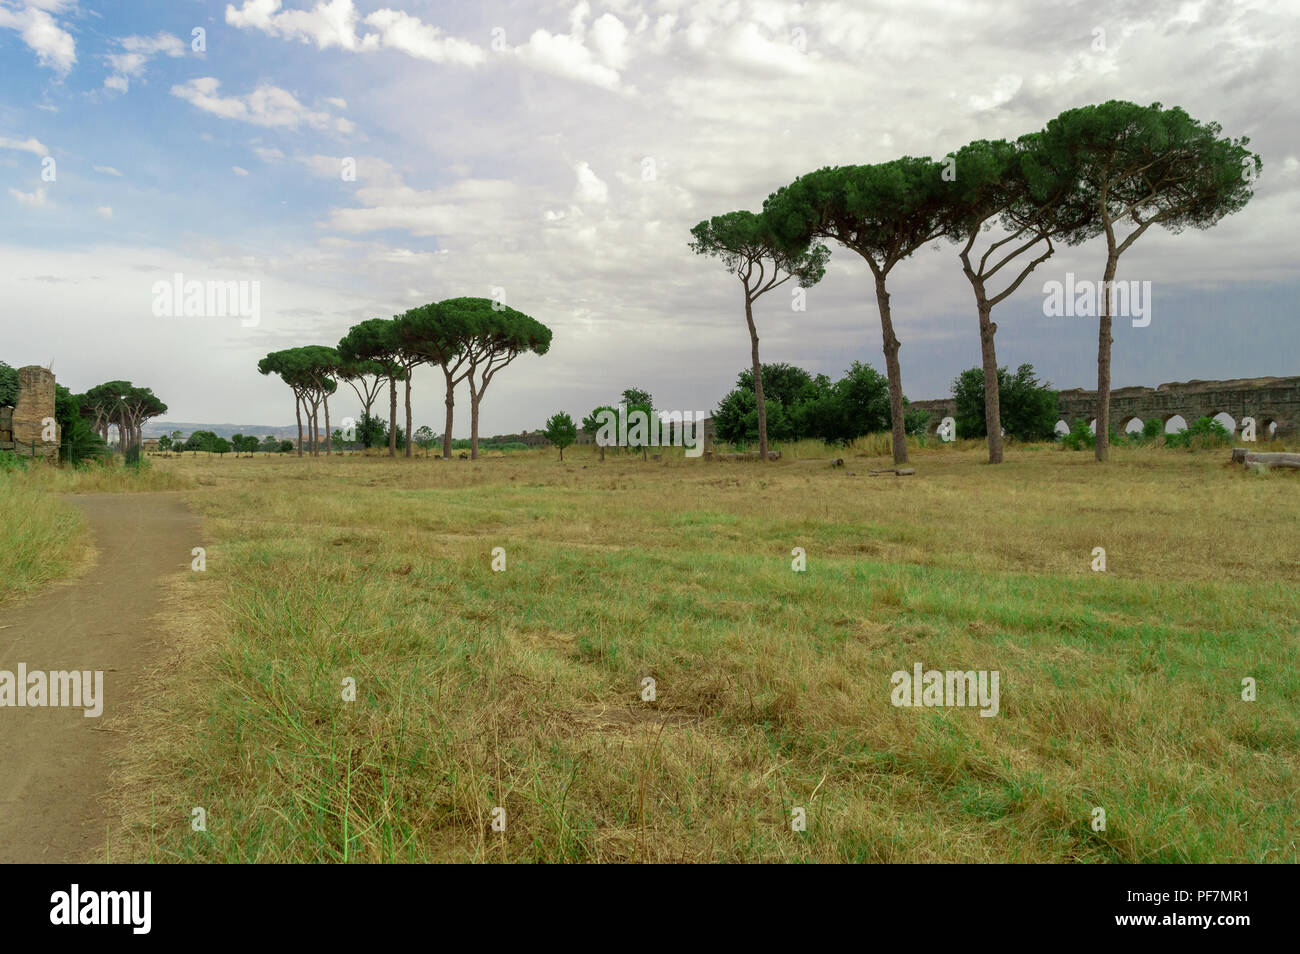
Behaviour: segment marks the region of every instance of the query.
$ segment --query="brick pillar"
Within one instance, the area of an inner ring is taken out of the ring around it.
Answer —
[[[34,447],[35,456],[57,461],[60,438],[57,425],[53,427],[53,441],[44,440],[45,420],[55,418],[55,378],[52,372],[39,366],[29,366],[18,369],[18,397],[12,416],[12,435],[16,445],[15,452],[24,456],[31,455]]]

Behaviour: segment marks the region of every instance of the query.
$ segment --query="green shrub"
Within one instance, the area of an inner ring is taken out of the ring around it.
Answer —
[[[1070,431],[1061,437],[1061,444],[1064,449],[1076,451],[1087,449],[1093,449],[1095,445],[1095,437],[1086,420],[1079,419],[1075,421]]]
[[[1226,446],[1231,442],[1231,435],[1222,424],[1210,417],[1201,417],[1183,431],[1165,436],[1165,446],[1192,450]]]
[[[1061,437],[1062,448],[1075,451],[1095,448],[1095,436],[1086,420],[1079,419],[1075,421],[1069,433]],[[1110,445],[1124,444],[1124,438],[1111,427],[1110,434]]]

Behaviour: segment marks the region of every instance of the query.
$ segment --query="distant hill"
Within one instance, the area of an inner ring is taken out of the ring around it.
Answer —
[[[154,420],[143,425],[142,434],[144,438],[155,438],[170,434],[178,430],[187,437],[196,430],[207,430],[225,438],[238,434],[262,438],[266,436],[288,439],[297,439],[297,424],[283,426],[216,424]]]

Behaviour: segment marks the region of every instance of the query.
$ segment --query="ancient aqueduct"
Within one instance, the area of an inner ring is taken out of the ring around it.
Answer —
[[[1187,426],[1201,417],[1214,417],[1224,412],[1232,418],[1235,433],[1244,417],[1254,417],[1258,439],[1267,439],[1272,432],[1281,437],[1293,434],[1300,423],[1300,376],[1165,383],[1153,388],[1137,386],[1113,389],[1111,395],[1111,419],[1117,432],[1123,434],[1132,422],[1159,419],[1164,427],[1179,415]],[[1096,392],[1080,389],[1059,391],[1060,418],[1067,426],[1080,419],[1091,422],[1095,417]],[[955,414],[955,401],[951,398],[911,402],[913,406],[930,411],[929,432],[934,434],[944,417]]]

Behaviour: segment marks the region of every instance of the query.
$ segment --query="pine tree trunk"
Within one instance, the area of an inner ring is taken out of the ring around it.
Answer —
[[[990,464],[1000,464],[1003,460],[1003,443],[1000,418],[1000,394],[994,337],[997,327],[991,320],[991,308],[981,292],[977,303],[984,379],[985,405],[985,417]]]
[[[405,412],[406,418],[405,435],[406,441],[405,452],[405,456],[409,458],[413,457],[412,440],[412,418],[411,395],[411,378],[413,369],[408,367],[405,384]]]
[[[768,461],[768,443],[766,409],[763,389],[761,365],[759,355],[759,341],[752,312],[752,303],[747,292],[745,307],[747,322],[751,340],[751,349],[759,438],[759,452],[760,460],[765,463]]]
[[[479,406],[481,395],[476,389],[471,378],[471,460],[478,460],[479,416]]]
[[[389,457],[396,457],[396,443],[397,425],[396,421],[397,407],[397,401],[396,378],[390,378],[390,415],[389,422],[390,432],[388,436],[389,450]]]
[[[452,435],[454,416],[454,385],[451,373],[444,368],[444,374],[446,379],[445,412],[445,430],[443,442],[443,460],[450,460],[452,452]]]
[[[295,411],[297,422],[299,442],[298,443],[297,455],[300,459],[303,455],[303,442],[304,436],[302,414],[302,400],[300,396],[296,398]]]
[[[1118,256],[1111,247],[1108,252],[1102,287],[1099,293],[1100,314],[1098,348],[1098,380],[1094,431],[1095,439],[1095,457],[1098,462],[1108,461],[1110,408],[1110,365],[1112,343],[1111,286],[1116,272]]]
[[[328,404],[328,399],[327,395],[324,399],[325,425],[325,438],[326,456],[332,455],[332,435],[330,425],[330,418]]]
[[[876,278],[876,294],[881,323],[884,352],[890,397],[891,412],[893,461],[897,465],[907,463],[908,459],[905,425],[903,414],[903,394],[901,382],[901,369],[898,359],[898,352],[901,346],[894,332],[889,301],[884,275],[877,273]]]

